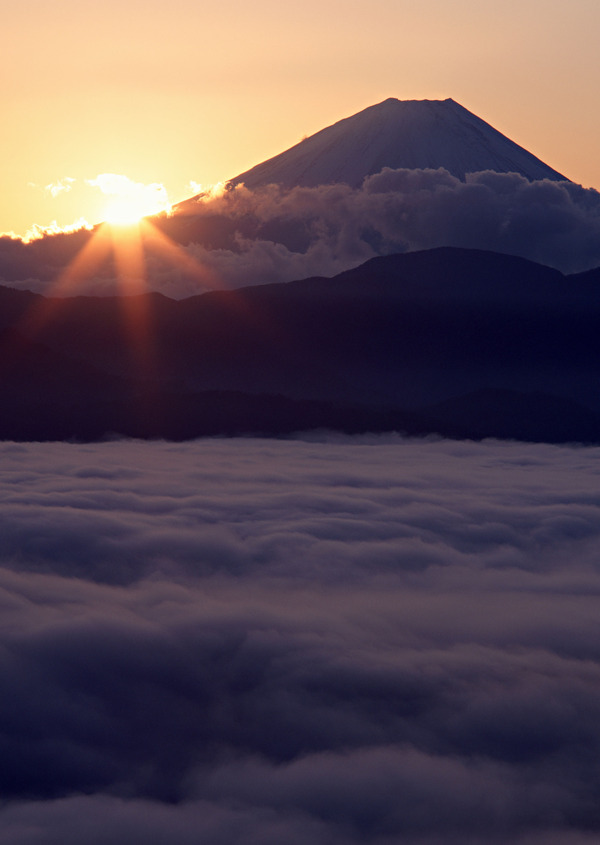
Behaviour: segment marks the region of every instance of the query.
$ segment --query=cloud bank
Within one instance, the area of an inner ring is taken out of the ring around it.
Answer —
[[[394,436],[353,438],[324,437],[293,441],[205,440],[193,443],[1,444],[0,539],[2,791],[0,838],[8,845],[64,843],[272,843],[452,845],[494,843],[589,845],[599,837],[600,647],[597,634],[600,544],[600,449],[486,442],[478,444],[404,440]]]
[[[445,246],[485,249],[522,256],[570,274],[600,266],[600,193],[569,182],[530,181],[516,174],[504,174],[489,171],[467,175],[464,183],[444,170],[391,170],[387,167],[378,174],[367,178],[359,190],[342,184],[284,190],[274,185],[253,192],[240,185],[230,190],[205,193],[199,202],[184,205],[191,216],[169,218],[167,231],[180,246],[179,261],[146,250],[145,282],[150,288],[176,298],[190,296],[211,287],[229,288],[261,283],[285,281],[317,275],[331,276],[375,256]],[[0,274],[7,284],[47,293],[58,271],[49,237],[47,249],[37,244],[36,253],[19,250],[5,238],[0,240]],[[78,292],[103,295],[122,290],[112,265],[81,279]],[[222,234],[215,240],[209,233],[216,227]],[[190,258],[196,269],[190,273]]]
[[[219,213],[233,217],[254,216],[264,227],[296,227],[296,237],[304,238],[303,250],[267,238],[239,238],[235,250],[210,250],[198,245],[188,247],[193,256],[223,278],[227,286],[292,279],[313,275],[332,275],[377,255],[447,246],[485,249],[522,256],[565,272],[578,272],[600,265],[600,193],[568,182],[530,181],[519,175],[488,172],[468,174],[464,183],[444,170],[392,170],[385,168],[381,173],[367,178],[359,190],[341,184],[285,191],[275,186],[251,192],[241,186],[204,205],[202,214]]]

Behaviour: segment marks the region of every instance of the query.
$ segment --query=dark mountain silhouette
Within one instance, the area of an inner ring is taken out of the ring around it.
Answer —
[[[600,438],[599,415],[577,402],[534,391],[526,393],[505,389],[481,389],[468,394],[447,400],[426,409],[425,414],[431,425],[447,432],[460,432],[460,436],[475,439],[490,437],[502,439],[515,438],[526,441],[561,442],[576,440],[587,442],[598,442]]]
[[[600,397],[597,387],[600,370],[600,288],[585,277],[571,277],[522,259],[487,252],[447,248],[378,258],[337,276],[209,293],[178,302],[155,293],[140,297],[52,299],[0,287],[0,387],[2,399],[0,437],[20,439],[94,439],[114,433],[146,437],[187,438],[206,434],[283,433],[322,427],[352,432],[393,430],[475,437],[495,436],[548,441],[600,442]]]

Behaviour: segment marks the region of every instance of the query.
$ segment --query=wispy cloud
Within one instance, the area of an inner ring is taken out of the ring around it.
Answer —
[[[62,193],[70,192],[76,180],[71,177],[64,177],[66,178],[57,181],[57,182],[46,185],[44,189],[51,194],[53,198]]]

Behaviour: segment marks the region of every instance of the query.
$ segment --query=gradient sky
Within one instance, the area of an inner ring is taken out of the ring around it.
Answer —
[[[0,60],[4,97],[2,187],[0,198],[0,231],[26,232],[33,225],[66,225],[83,216],[92,223],[101,218],[107,198],[87,182],[106,172],[125,175],[137,182],[162,184],[173,202],[194,193],[192,182],[208,185],[231,177],[290,146],[308,134],[390,96],[407,99],[452,97],[564,174],[587,187],[600,188],[598,89],[600,78],[597,38],[600,27],[599,0],[503,0],[424,0],[418,5],[411,0],[254,0],[224,0],[219,4],[185,0],[106,0],[101,5],[72,0],[22,0],[3,9],[3,47]]]

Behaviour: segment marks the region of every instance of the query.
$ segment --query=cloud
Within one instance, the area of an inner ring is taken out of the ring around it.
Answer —
[[[49,192],[52,196],[54,198],[60,194],[66,192],[71,192],[73,184],[76,180],[71,177],[66,177],[61,180],[57,180],[57,182],[46,185],[44,189]]]
[[[223,181],[205,185],[191,180],[187,186],[188,193],[196,194],[200,194],[202,197],[195,197],[196,201],[202,200],[204,202],[221,197],[227,189],[227,183]]]
[[[191,443],[0,444],[0,602],[2,607],[0,729],[3,764],[0,835],[10,845],[82,842],[280,843],[454,845],[465,842],[588,845],[597,837],[600,652],[597,634],[600,533],[600,449],[507,443],[463,443],[368,436],[355,439],[326,435],[288,441],[207,439]]]
[[[203,268],[216,285],[227,288],[302,278],[317,275],[331,276],[377,255],[447,246],[486,249],[521,256],[572,273],[600,266],[600,193],[568,182],[541,181],[531,182],[518,175],[487,172],[468,174],[464,183],[444,170],[384,170],[368,178],[358,190],[339,184],[285,191],[274,184],[253,192],[240,185],[226,191],[219,185],[204,193],[198,202],[184,205],[191,216],[169,218],[168,231],[186,255]],[[178,299],[204,291],[205,284],[182,264],[159,257],[150,250],[146,253],[146,278],[148,286]],[[117,174],[102,174],[87,183],[115,197],[119,203],[125,198],[148,213],[169,207],[165,190],[160,184],[142,185]],[[50,237],[44,250],[39,250],[32,272],[32,259],[22,255],[22,270],[5,243],[0,242],[0,271],[9,284],[42,292],[47,289],[46,264],[53,251]],[[109,294],[119,290],[118,279],[104,275],[81,280],[80,293]]]
[[[27,244],[32,241],[39,240],[56,235],[62,235],[85,231],[91,231],[93,227],[84,217],[81,217],[69,225],[59,226],[56,220],[47,225],[34,224],[25,234],[22,239],[23,243]],[[47,283],[40,284],[38,279],[38,283],[31,286],[25,284],[24,288],[42,292],[47,291]]]
[[[333,185],[284,191],[274,185],[251,193],[240,185],[214,202],[200,201],[201,214],[218,213],[236,218],[253,217],[272,230],[293,223],[306,239],[305,248],[299,251],[263,238],[239,239],[235,250],[208,250],[201,246],[191,247],[196,259],[206,262],[234,285],[297,278],[297,273],[330,275],[375,255],[447,246],[487,249],[517,255],[572,273],[600,265],[600,193],[568,182],[530,182],[520,175],[489,172],[469,174],[464,183],[444,170],[385,170],[366,179],[361,189]]]

